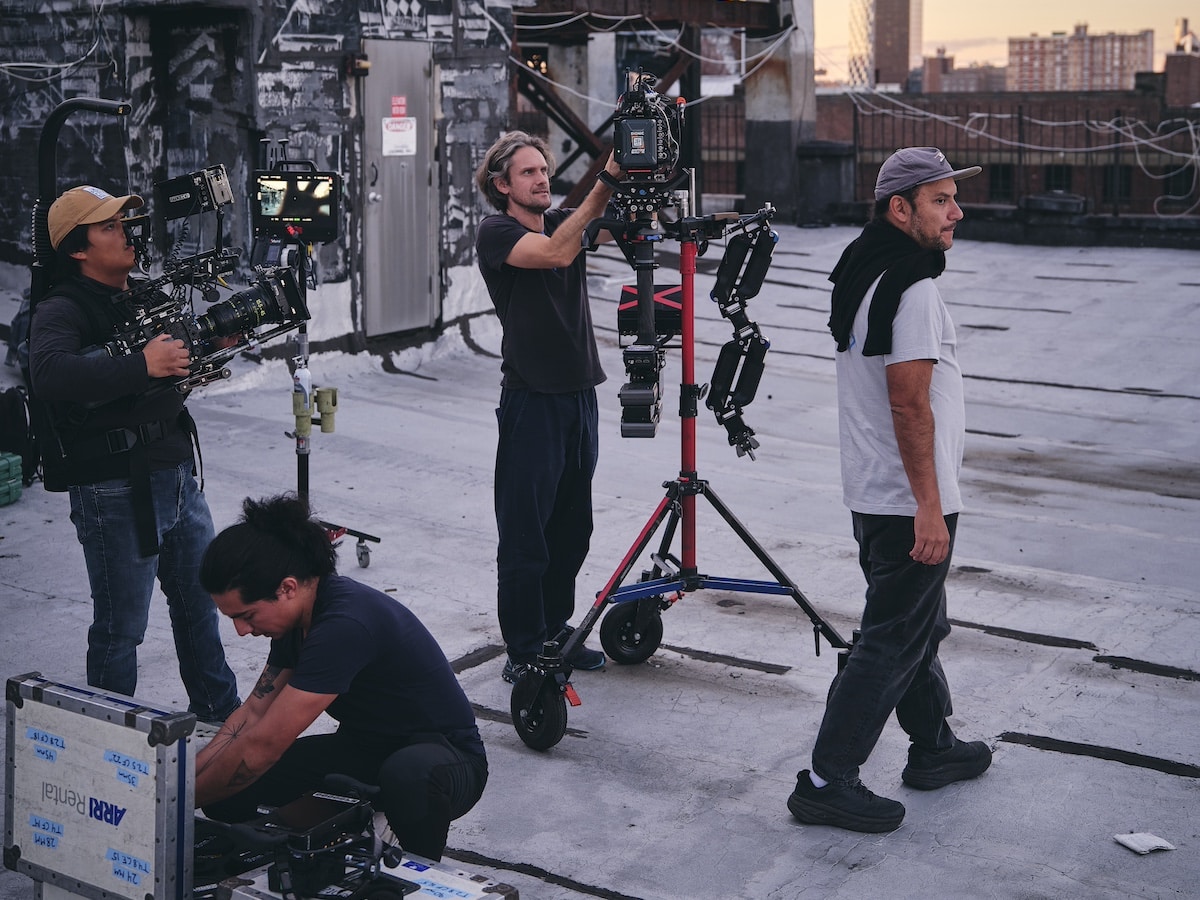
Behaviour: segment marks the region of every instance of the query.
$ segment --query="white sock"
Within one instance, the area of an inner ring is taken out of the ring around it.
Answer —
[[[810,780],[814,787],[820,789],[827,786],[828,782],[811,770],[808,774]]]

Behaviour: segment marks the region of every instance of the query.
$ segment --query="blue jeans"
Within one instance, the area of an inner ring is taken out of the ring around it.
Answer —
[[[166,597],[182,681],[189,697],[189,710],[202,719],[222,719],[238,706],[237,681],[226,660],[218,629],[219,618],[215,604],[198,582],[199,563],[215,532],[208,506],[192,475],[190,461],[174,468],[151,471],[151,489],[160,553],[146,557],[140,555],[130,480],[117,479],[70,487],[71,519],[84,552],[94,609],[93,621],[88,633],[87,684],[106,691],[133,696],[137,683],[137,649],[145,635],[155,577]]]
[[[497,414],[499,427],[494,489],[498,537],[498,619],[510,658],[518,662],[533,662],[545,640],[555,638],[574,612],[575,579],[587,555],[593,528],[591,483],[598,459],[598,415],[595,389],[559,394],[503,389]]]
[[[851,783],[858,779],[860,766],[868,759],[892,711],[913,744],[931,752],[953,746],[955,738],[946,718],[952,713],[949,687],[938,658],[938,645],[949,633],[944,585],[953,551],[957,514],[945,516],[951,543],[947,558],[935,567],[916,562],[908,556],[914,544],[914,521],[911,517],[853,514],[854,533],[859,546],[859,561],[868,585],[860,633],[844,666],[833,681],[812,757],[814,773],[830,782]]]

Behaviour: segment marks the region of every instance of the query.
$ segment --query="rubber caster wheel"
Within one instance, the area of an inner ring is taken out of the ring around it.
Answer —
[[[521,740],[530,748],[539,751],[544,751],[556,745],[565,734],[567,721],[567,703],[555,680],[526,673],[519,678],[513,687],[510,702],[510,709],[513,726]]]
[[[656,609],[639,630],[638,623],[638,608],[640,603],[656,602],[655,597],[643,601],[622,603],[612,607],[602,621],[600,631],[601,643],[607,655],[619,664],[630,665],[644,662],[659,648],[663,635],[662,615]]]
[[[360,543],[356,545],[356,556],[359,567],[365,568],[369,566],[370,562],[370,548],[364,543]]]

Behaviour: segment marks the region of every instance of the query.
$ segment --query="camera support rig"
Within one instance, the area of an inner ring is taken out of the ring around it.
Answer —
[[[739,592],[790,596],[812,622],[816,654],[820,654],[822,636],[839,654],[838,665],[843,667],[851,645],[812,607],[811,602],[698,473],[696,461],[696,416],[706,388],[695,383],[694,289],[696,259],[709,242],[735,230],[719,269],[712,298],[734,327],[734,337],[720,351],[708,403],[740,456],[752,454],[758,443],[740,414],[753,398],[761,378],[767,342],[745,312],[745,301],[758,294],[777,238],[768,227],[775,210],[769,206],[752,215],[729,213],[689,218],[687,191],[675,195],[682,216],[674,223],[657,223],[656,211],[667,203],[665,194],[655,192],[649,217],[644,207],[627,222],[605,219],[590,224],[584,236],[585,246],[593,244],[600,228],[609,229],[638,273],[639,347],[663,353],[654,325],[654,289],[652,276],[654,244],[666,235],[680,242],[682,379],[680,400],[681,462],[678,477],[663,484],[666,492],[577,628],[546,642],[535,664],[528,666],[515,682],[509,703],[513,726],[526,746],[543,751],[557,744],[566,732],[567,705],[581,705],[570,679],[572,668],[566,660],[582,645],[608,606],[612,606],[601,625],[601,642],[608,655],[619,664],[643,663],[659,646],[663,635],[662,614],[686,594],[705,588]],[[751,580],[713,576],[700,571],[697,560],[696,501],[702,495],[775,580]],[[621,586],[660,528],[662,539],[637,583]],[[614,184],[616,193],[641,192],[647,185]],[[629,384],[622,388],[622,434],[626,436],[625,397]],[[676,557],[670,550],[678,532],[681,539],[681,555]],[[636,389],[639,397],[651,397],[644,385]]]

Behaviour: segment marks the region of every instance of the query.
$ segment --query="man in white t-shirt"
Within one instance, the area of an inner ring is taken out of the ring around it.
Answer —
[[[844,252],[829,279],[834,283],[830,327],[839,349],[836,358],[844,503],[850,508],[867,590],[860,634],[832,686],[812,757],[812,770],[801,770],[787,806],[797,820],[867,832],[891,831],[900,826],[906,810],[900,802],[875,795],[859,779],[859,767],[867,760],[893,710],[911,742],[902,780],[911,787],[927,791],[979,775],[989,767],[992,753],[985,742],[961,742],[950,729],[951,697],[938,656],[939,643],[949,632],[944,584],[949,569],[958,512],[963,508],[958,485],[965,431],[963,388],[954,327],[934,280],[941,274],[962,211],[956,202],[957,180],[980,173],[979,166],[954,170],[936,147],[902,148],[883,163],[876,182],[874,218]]]

